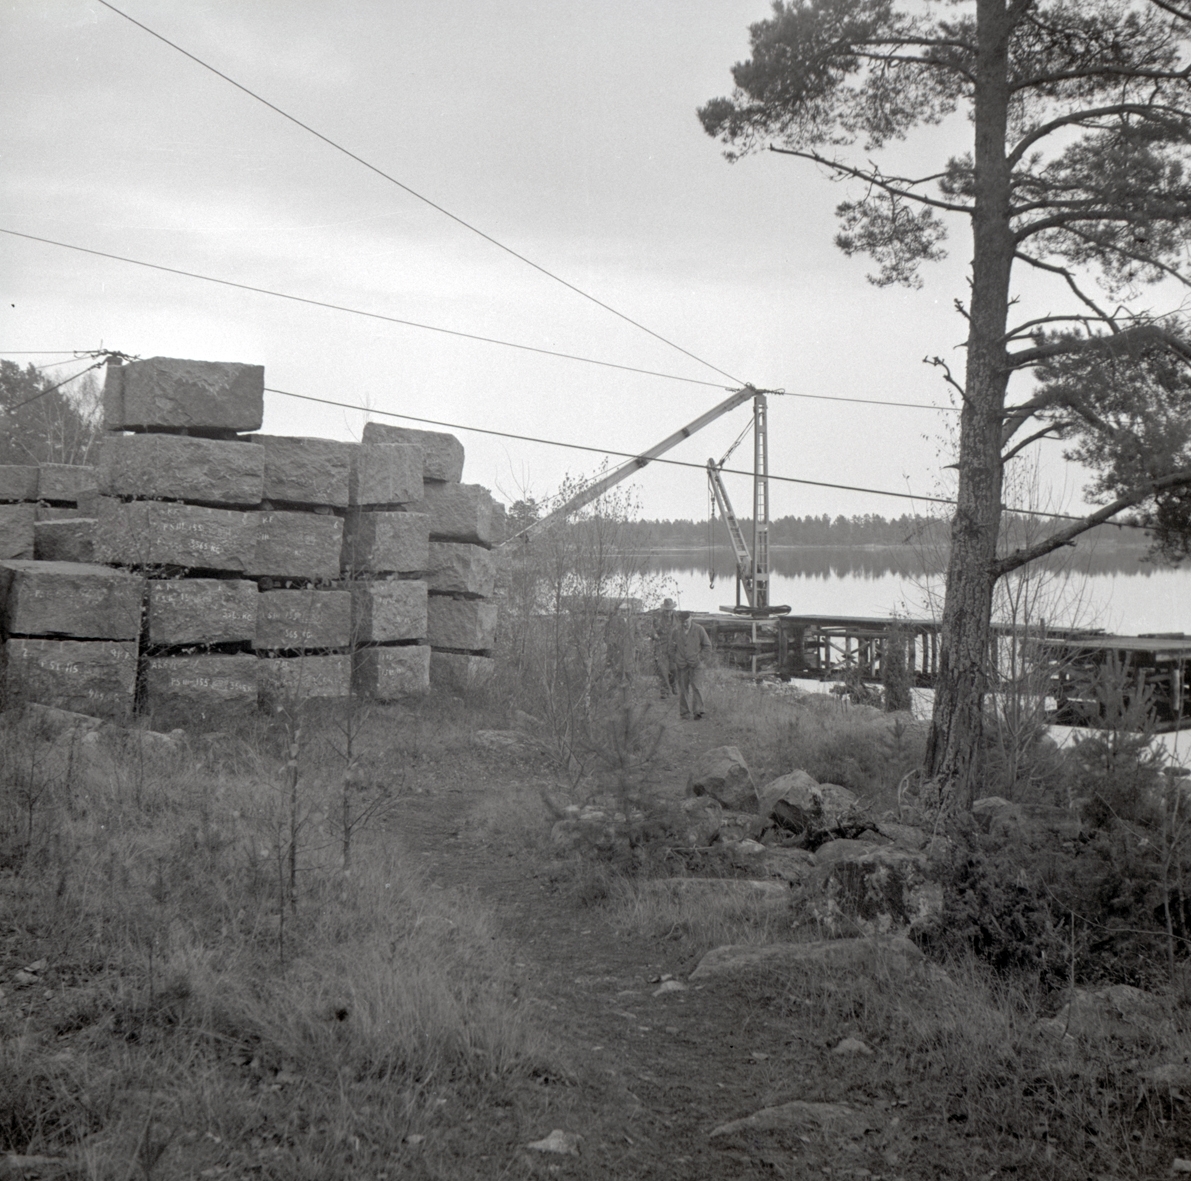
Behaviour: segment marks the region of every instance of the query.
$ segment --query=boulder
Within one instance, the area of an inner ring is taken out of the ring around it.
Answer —
[[[16,465],[0,465],[0,502],[9,502],[36,501],[38,497],[38,468],[34,466]]]
[[[943,892],[941,884],[927,879],[927,856],[891,846],[874,846],[852,841],[836,841],[823,846],[816,853],[817,868],[810,882],[810,910],[826,929],[880,935],[921,929],[937,923],[942,916]],[[851,846],[844,851],[833,848],[841,845]]]
[[[156,357],[122,366],[108,365],[104,393],[104,426],[108,431],[152,428],[219,433],[259,430],[263,415],[264,366]]]
[[[429,519],[424,513],[390,512],[363,512],[356,510],[347,515],[341,558],[342,570],[351,574],[387,575],[397,573],[411,574],[424,571],[428,565]]]
[[[409,504],[423,500],[422,468],[423,458],[421,448],[412,445],[371,441],[366,438],[352,454],[352,468],[349,486],[349,503],[354,506],[384,506]]]
[[[1064,841],[1078,839],[1082,831],[1082,823],[1078,813],[1062,807],[1042,804],[1014,803],[999,797],[986,797],[972,803],[972,814],[981,830],[994,838],[1005,839],[1018,838],[1035,847],[1053,840]]]
[[[35,560],[44,561],[90,563],[94,561],[95,519],[76,517],[71,519],[49,520],[36,520],[34,524],[34,550]]]
[[[212,570],[245,573],[252,571],[255,561],[260,514],[182,504],[147,501],[124,502],[108,497],[99,497],[96,513],[95,554],[98,562],[124,566]]]
[[[429,514],[429,536],[436,540],[462,542],[476,544],[489,548],[497,541],[495,503],[490,493],[483,486],[452,483],[426,483],[424,487],[424,498],[416,510]]]
[[[495,672],[495,661],[491,657],[467,653],[440,652],[432,650],[430,664],[430,681],[433,686],[456,692],[466,692],[483,687],[491,680]]]
[[[33,703],[117,721],[126,721],[132,715],[137,669],[137,642],[22,639],[8,639],[5,645],[7,699],[10,704]]]
[[[105,495],[155,500],[174,500],[217,506],[235,505],[252,506],[260,504],[263,492],[264,448],[254,443],[155,433],[110,436],[103,440],[98,471],[100,491]]]
[[[252,646],[259,651],[302,651],[347,648],[352,645],[352,595],[347,592],[315,589],[265,591],[257,596],[256,624]]]
[[[428,586],[431,592],[485,598],[493,595],[496,575],[496,561],[491,551],[481,546],[466,543],[433,541],[429,543],[426,573]]]
[[[35,532],[36,506],[30,503],[8,505],[0,504],[0,560],[15,559],[33,559],[35,551]]]
[[[918,827],[886,819],[882,819],[875,822],[876,831],[900,847],[914,851],[918,851],[926,847],[930,840],[930,834]]]
[[[464,600],[438,595],[430,595],[427,604],[427,637],[431,646],[462,651],[486,651],[494,647],[498,619],[497,603],[483,600]]]
[[[808,1135],[828,1133],[837,1143],[839,1137],[861,1137],[867,1131],[881,1126],[881,1120],[871,1113],[847,1104],[795,1100],[780,1105],[764,1108],[751,1115],[722,1124],[712,1129],[708,1136],[713,1138],[741,1132],[748,1132],[780,1130],[805,1139]]]
[[[806,834],[829,833],[838,830],[843,822],[851,817],[858,806],[859,800],[855,793],[839,785],[817,783],[805,771],[797,770],[768,783],[758,794],[759,808],[762,815],[773,817],[779,824],[793,832]]]
[[[260,701],[267,706],[314,699],[341,699],[351,695],[352,658],[349,654],[333,655],[264,658],[258,661],[258,680]]]
[[[0,563],[0,626],[6,635],[107,640],[136,640],[139,634],[145,582],[141,577],[98,565],[68,562],[10,561]]]
[[[98,469],[91,465],[44,463],[39,466],[37,500],[45,502],[77,505],[80,501],[94,496],[98,491]]]
[[[738,748],[731,746],[712,748],[702,754],[689,774],[686,791],[688,796],[708,796],[730,811],[752,811],[756,809],[757,795],[751,773]]]
[[[353,688],[359,695],[379,700],[394,700],[426,694],[430,686],[430,648],[422,645],[402,645],[393,647],[369,647],[360,649],[356,652],[353,665]]]
[[[397,641],[424,639],[427,635],[427,585],[420,580],[383,579],[375,581],[357,581],[348,583],[352,608],[352,631],[356,643],[385,643]]]
[[[461,479],[464,462],[464,446],[455,436],[445,433],[419,430],[372,422],[364,425],[362,436],[363,442],[413,445],[421,448],[423,459],[422,476],[424,480],[458,483]]]
[[[346,507],[349,502],[349,487],[354,454],[359,444],[317,438],[295,437],[255,434],[248,438],[264,448],[263,500],[288,505]]]
[[[762,847],[755,860],[759,870],[763,871],[769,878],[776,878],[793,885],[798,885],[808,880],[816,865],[816,855],[801,849],[779,849]]]
[[[197,655],[150,658],[146,663],[145,684],[146,710],[156,726],[170,725],[206,728],[223,724],[252,712],[257,707],[259,662],[254,656],[245,655]]]
[[[694,877],[670,877],[644,880],[638,886],[639,895],[672,901],[685,900],[701,902],[726,902],[740,904],[757,901],[788,905],[791,897],[788,884],[783,881],[771,879],[709,878]]]
[[[924,958],[917,946],[904,936],[831,939],[797,943],[726,945],[715,948],[705,954],[688,979],[694,980],[739,975],[765,969],[782,969],[798,964],[815,965],[830,969],[853,972],[867,972],[884,969],[905,973],[921,968]]]
[[[286,579],[335,579],[339,576],[343,536],[343,520],[332,515],[286,511],[267,511],[256,514],[257,532],[252,561],[248,573],[253,576]]]
[[[149,582],[148,619],[148,643],[153,648],[196,646],[252,642],[256,634],[258,591],[255,582],[235,579],[178,579]]]
[[[1115,985],[1092,991],[1077,989],[1072,999],[1060,1009],[1054,1018],[1038,1023],[1043,1032],[1081,1037],[1100,1035],[1127,1042],[1162,1042],[1174,1031],[1167,1003],[1160,997],[1129,985]]]

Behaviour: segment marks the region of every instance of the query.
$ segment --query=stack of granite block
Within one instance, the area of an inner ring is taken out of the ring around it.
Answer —
[[[135,698],[144,583],[143,577],[90,563],[15,559],[0,561],[0,636],[3,640],[2,652],[4,701],[7,706],[35,703],[123,722],[132,716]]]
[[[461,483],[464,458],[463,446],[453,435],[368,423],[363,431],[363,444],[416,445],[423,453],[421,502],[415,508],[427,518],[429,542],[425,575],[428,592],[427,634],[430,646],[430,676],[432,684],[455,690],[471,688],[483,683],[491,674],[498,606],[492,601],[497,567],[490,549],[499,538],[499,507],[484,487]]]
[[[89,466],[48,463],[39,465],[0,465],[0,559],[29,559],[90,562],[93,557],[92,544],[97,485],[95,469]]]

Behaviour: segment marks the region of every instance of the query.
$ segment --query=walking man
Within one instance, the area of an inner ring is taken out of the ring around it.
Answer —
[[[680,616],[681,622],[672,629],[670,642],[671,662],[677,678],[680,718],[702,718],[704,711],[702,692],[702,670],[706,653],[712,650],[710,638],[703,627],[693,622],[690,611],[683,611]]]
[[[655,670],[660,682],[661,698],[667,698],[676,692],[676,679],[670,651],[670,641],[675,622],[674,615],[676,605],[673,599],[665,598],[660,611],[655,618],[652,636],[652,645]]]

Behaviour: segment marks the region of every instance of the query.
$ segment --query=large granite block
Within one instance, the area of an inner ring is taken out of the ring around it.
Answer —
[[[136,640],[139,635],[144,584],[143,578],[103,566],[69,562],[9,561],[0,563],[0,620],[7,635],[54,636],[102,640]]]
[[[349,584],[353,609],[353,634],[357,643],[380,643],[425,638],[427,634],[427,586],[424,581],[386,579],[372,582],[354,582]]]
[[[149,582],[148,613],[148,641],[151,647],[179,647],[251,642],[256,634],[258,591],[255,582],[236,579],[178,579]]]
[[[425,512],[430,516],[429,529],[431,539],[472,543],[488,547],[498,540],[495,503],[490,493],[482,486],[451,483],[425,483],[425,500],[417,506],[417,511]]]
[[[145,675],[145,706],[154,729],[168,729],[175,726],[198,727],[216,725],[242,717],[256,709],[258,698],[258,661],[253,655],[202,655],[149,658]]]
[[[489,597],[493,594],[496,576],[496,561],[491,551],[480,546],[466,543],[432,541],[429,545],[428,563],[426,574],[429,589],[433,592]]]
[[[104,425],[107,430],[142,429],[184,430],[218,432],[259,430],[263,415],[263,366],[234,363],[201,361],[158,357],[131,363],[123,367],[108,366],[104,395]]]
[[[362,437],[364,443],[412,444],[421,448],[423,453],[423,479],[436,481],[459,482],[462,475],[464,460],[464,447],[456,437],[446,433],[425,431],[371,422],[364,426]]]
[[[404,645],[395,647],[375,647],[359,649],[355,655],[353,667],[353,686],[358,695],[379,700],[393,700],[427,693],[429,689],[430,648],[418,645]]]
[[[38,494],[38,468],[33,466],[13,465],[0,465],[0,502],[36,501]]]
[[[137,668],[137,644],[133,642],[26,639],[9,639],[5,645],[6,667],[5,681],[8,705],[34,703],[123,722],[129,719],[133,710]]]
[[[495,671],[495,661],[490,657],[481,655],[432,651],[430,665],[430,679],[432,687],[464,692],[483,687],[490,681]]]
[[[178,500],[211,505],[258,505],[263,497],[265,448],[253,443],[154,433],[127,435],[113,435],[104,439],[100,452],[99,481],[103,494],[143,499]]]
[[[310,590],[279,590],[263,592],[259,595],[254,648],[258,650],[294,651],[345,648],[352,644],[352,595],[346,591]]]
[[[58,561],[90,563],[94,561],[94,541],[96,522],[94,518],[73,517],[54,520],[36,520],[34,526],[34,558],[39,561]]]
[[[191,569],[254,573],[260,514],[197,506],[146,501],[124,502],[101,496],[98,501],[95,546],[96,560],[110,564],[143,567],[176,567]]]
[[[95,466],[74,464],[42,463],[38,470],[38,500],[66,504],[77,504],[79,500],[96,494],[98,490],[98,470]]]
[[[267,435],[253,435],[250,440],[264,447],[264,501],[315,506],[346,507],[349,502],[349,488],[354,456],[359,444],[324,439]]]
[[[345,698],[351,695],[352,679],[352,655],[335,655],[263,658],[258,660],[259,694],[262,704],[269,706],[318,698]]]
[[[425,514],[397,512],[368,512],[356,511],[346,518],[344,542],[341,559],[344,572],[365,574],[418,573],[426,568],[429,555],[429,519]]]
[[[0,505],[0,560],[13,559],[32,559],[35,551],[35,534],[36,506],[32,504]]]
[[[428,641],[434,647],[474,652],[490,650],[494,643],[498,614],[497,604],[488,601],[471,599],[465,600],[432,594],[428,601]]]
[[[258,533],[250,574],[261,577],[316,579],[334,579],[338,577],[343,543],[343,520],[336,516],[301,512],[271,511],[256,514]]]
[[[411,445],[364,441],[354,453],[349,501],[352,506],[378,506],[401,505],[420,501],[423,497],[423,459],[421,449]]]

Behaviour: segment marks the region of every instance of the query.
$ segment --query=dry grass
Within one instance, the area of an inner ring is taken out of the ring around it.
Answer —
[[[297,891],[291,896],[288,874],[292,803],[276,759],[261,752],[260,735],[167,745],[140,736],[57,739],[6,718],[1,736],[0,839],[6,871],[0,881],[0,905],[9,969],[45,959],[33,981],[12,987],[7,972],[0,1010],[0,1153],[59,1157],[63,1175],[100,1178],[196,1176],[205,1168],[257,1169],[264,1177],[356,1177],[366,1162],[407,1152],[402,1139],[462,1093],[497,1090],[550,1060],[526,1018],[507,961],[487,915],[472,897],[432,888],[396,840],[375,826],[357,832],[351,874],[342,873],[332,759],[312,759],[297,792]],[[395,738],[400,757],[388,764],[395,778],[410,761],[442,758],[459,736],[432,728],[416,715]]]

